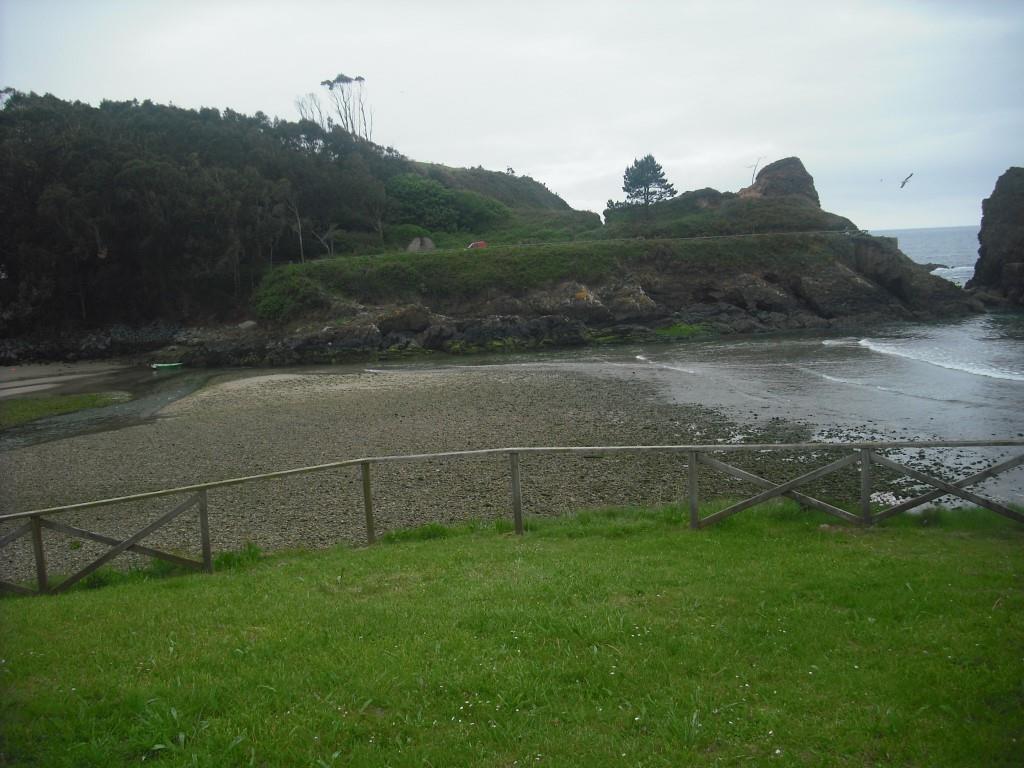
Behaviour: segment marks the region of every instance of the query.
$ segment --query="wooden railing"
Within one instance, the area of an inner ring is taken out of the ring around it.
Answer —
[[[850,523],[870,525],[949,494],[1024,524],[1024,515],[1002,503],[967,490],[971,486],[1024,464],[1024,453],[1002,461],[982,471],[954,481],[943,480],[880,455],[879,451],[904,449],[1024,448],[1024,440],[992,440],[937,442],[906,441],[888,442],[564,447],[526,447],[367,457],[124,496],[1,515],[0,524],[22,520],[27,521],[0,537],[0,548],[31,535],[36,573],[36,589],[0,580],[0,589],[28,595],[63,592],[126,550],[210,573],[213,567],[209,528],[208,497],[209,490],[277,478],[358,466],[361,474],[367,544],[376,540],[371,466],[377,464],[505,455],[509,461],[511,510],[516,534],[524,534],[520,458],[533,455],[574,455],[596,457],[619,454],[683,453],[687,460],[687,494],[690,528],[703,529],[739,512],[779,496],[789,497],[803,506],[818,509]],[[188,493],[187,499],[131,536],[122,540],[55,521],[46,516]],[[842,458],[779,484],[712,457],[713,453],[784,451],[843,452]],[[111,549],[52,588],[48,581],[42,529],[109,545]],[[198,511],[202,560],[194,560],[139,544],[142,540],[195,506]],[[760,493],[705,516],[700,515],[698,480],[701,465],[764,489]],[[796,490],[851,465],[857,466],[860,476],[859,515]],[[935,489],[877,512],[872,506],[872,467],[877,465],[901,473]]]

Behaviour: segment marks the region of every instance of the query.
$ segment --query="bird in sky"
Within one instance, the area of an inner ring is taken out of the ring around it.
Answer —
[[[904,188],[910,179],[914,174],[912,171],[900,184],[900,189]]]

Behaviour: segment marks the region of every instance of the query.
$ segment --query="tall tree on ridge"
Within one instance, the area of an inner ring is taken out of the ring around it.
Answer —
[[[626,204],[642,204],[646,210],[650,204],[675,197],[676,192],[672,184],[667,181],[662,168],[650,153],[637,160],[625,170],[623,180],[623,190],[626,194]]]
[[[334,78],[322,81],[320,85],[327,89],[337,117],[337,123],[344,131],[372,142],[372,110],[368,108],[364,88],[365,78],[361,76],[351,77],[339,72]]]

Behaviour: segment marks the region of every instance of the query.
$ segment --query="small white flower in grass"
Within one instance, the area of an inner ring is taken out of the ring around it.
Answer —
[[[782,750],[780,748],[776,748],[774,751],[775,756],[776,755],[780,755],[782,754]]]

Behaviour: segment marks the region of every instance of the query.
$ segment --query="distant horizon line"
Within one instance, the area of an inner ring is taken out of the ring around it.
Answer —
[[[952,225],[936,226],[878,227],[866,227],[867,231],[872,232],[901,231],[925,229],[947,229],[980,228],[980,222],[976,224]]]

